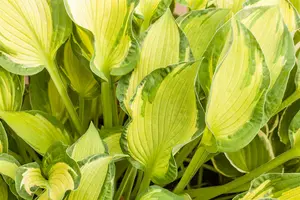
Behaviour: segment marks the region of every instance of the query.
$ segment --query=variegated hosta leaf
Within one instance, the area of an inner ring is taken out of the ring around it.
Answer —
[[[137,200],[151,200],[155,199],[160,200],[191,200],[191,199],[188,194],[181,195],[177,195],[173,193],[166,189],[162,188],[158,186],[150,186],[144,193],[140,194],[137,198]]]
[[[93,155],[98,154],[104,154],[106,151],[105,147],[102,140],[101,139],[98,131],[92,123],[91,123],[88,130],[87,130],[85,134],[78,139],[71,147],[69,147],[67,151],[71,158],[72,158],[76,161],[81,161]]]
[[[196,10],[205,9],[205,6],[206,8],[208,2],[210,1],[208,0],[184,0],[189,8],[192,10]]]
[[[151,24],[154,21],[164,14],[164,12],[168,9],[172,2],[172,0],[139,0],[139,2],[135,10],[135,11],[137,14],[142,16],[142,21],[140,25],[141,29],[141,33],[145,31]]]
[[[122,133],[120,132],[116,132],[118,133],[114,133],[108,136],[103,139],[104,143],[107,145],[109,154],[113,156],[114,155],[123,154],[120,143],[121,135]]]
[[[216,7],[217,8],[226,8],[230,9],[233,13],[235,13],[242,9],[243,5],[245,1],[246,0],[214,0],[214,4]]]
[[[199,116],[203,115],[203,111],[197,108],[196,97],[194,91],[194,81],[199,63],[195,63],[181,64],[156,70],[146,77],[139,87],[131,105],[132,111],[132,119],[127,126],[122,136],[122,149],[128,153],[136,162],[137,166],[145,171],[155,183],[166,183],[170,182],[176,177],[177,169],[173,156],[183,145],[191,140],[195,134],[200,132],[204,127],[203,122],[199,120]]]
[[[261,176],[257,178],[252,181],[250,189],[246,192],[235,197],[233,200],[248,200],[275,199],[280,199],[284,200],[291,199],[295,199],[295,200],[300,198],[300,174],[296,173],[292,173],[290,174],[286,173],[284,174],[266,174]]]
[[[0,175],[0,199],[3,200],[9,200],[8,197],[8,189],[7,185],[4,181]]]
[[[291,122],[289,126],[289,136],[290,142],[292,146],[298,145],[300,141],[300,113],[299,108],[297,114],[295,114],[291,121]]]
[[[291,3],[290,0],[249,0],[245,2],[244,6],[249,8],[269,6],[278,6],[279,8],[284,21],[290,32],[293,32],[300,28],[300,18],[299,14],[295,8]]]
[[[267,6],[257,7],[247,6],[239,14],[239,18],[242,22],[253,34],[256,38],[265,56],[266,61],[270,74],[270,86],[268,90],[265,108],[265,121],[275,114],[282,101],[288,80],[289,74],[293,67],[295,62],[293,39],[286,26],[284,23],[279,7],[275,6]],[[267,26],[266,21],[268,21]]]
[[[64,42],[70,33],[72,25],[66,14],[62,0],[54,0],[50,1],[42,0],[17,0],[13,1],[7,0],[1,0],[1,12],[0,21],[1,25],[0,32],[0,51],[3,52],[4,59],[9,59],[16,63],[26,65],[26,68],[30,68],[30,74],[34,73],[33,67],[37,69],[36,73],[41,70],[41,65],[47,65],[48,61],[53,59],[59,46]],[[20,71],[25,72],[22,65],[15,65],[15,67],[21,67]]]
[[[0,112],[0,118],[4,120],[12,129],[13,131],[27,143],[36,151],[42,155],[44,155],[49,147],[56,142],[60,141],[65,144],[70,144],[70,139],[66,131],[57,119],[45,113],[34,111],[27,112]]]
[[[137,66],[131,74],[123,78],[119,84],[117,93],[119,99],[123,104],[126,110],[131,113],[130,102],[135,93],[138,86],[143,79],[145,77],[149,74],[156,69],[184,61],[189,59],[190,52],[187,39],[179,28],[170,10],[168,9],[161,18],[158,19],[149,29],[143,39],[141,53]]]
[[[3,153],[8,153],[8,140],[6,132],[4,126],[3,128],[3,124],[0,121],[0,154]]]
[[[77,190],[70,193],[68,200],[79,200],[86,199],[90,200],[107,199],[113,199],[113,189],[115,169],[114,165],[112,161],[113,157],[104,155],[94,155],[84,160],[80,169],[82,174],[81,182]]]
[[[230,14],[230,10],[226,9],[207,9],[209,10],[193,11],[188,13],[184,15],[177,19],[178,22],[183,31],[186,35],[189,41],[191,49],[196,60],[201,59],[203,54],[207,48],[218,28],[220,28],[225,22],[226,17]]]
[[[91,68],[96,75],[107,81],[110,79],[110,74],[115,75],[124,75],[133,69],[136,63],[136,59],[138,55],[137,44],[132,35],[131,24],[131,20],[136,1],[134,0],[113,0],[109,1],[103,0],[81,0],[77,1],[69,0],[64,0],[69,15],[77,25],[90,31],[94,37],[94,53],[91,62]]]
[[[60,143],[56,143],[49,148],[43,159],[41,168],[38,163],[32,163],[26,164],[18,168],[16,176],[16,188],[20,196],[25,199],[32,199],[33,196],[41,194],[43,188],[45,194],[42,194],[39,199],[49,199],[62,200],[64,196],[66,191],[77,189],[81,176],[80,170],[76,162],[69,157],[66,152],[67,147]]]
[[[259,132],[258,134],[247,146],[240,150],[236,152],[225,153],[226,156],[232,165],[238,170],[244,173],[250,172],[251,171],[266,163],[274,158],[274,155],[272,147],[269,140],[266,135],[262,132]]]
[[[77,25],[75,25],[75,27],[73,31],[73,38],[72,36],[74,43],[75,43],[80,47],[79,52],[81,52],[82,56],[84,56],[87,60],[91,60],[94,53],[93,38],[93,34]]]
[[[240,172],[235,168],[234,168],[226,157],[224,153],[220,153],[212,158],[212,161],[213,165],[218,172],[223,175],[227,177],[238,177],[244,175]]]
[[[25,86],[25,84],[24,77],[13,74],[7,71],[0,66],[0,110],[3,111],[19,111],[22,105],[23,97]]]
[[[76,54],[76,52],[72,49],[74,45],[75,44],[72,45],[70,38],[65,45],[64,48],[63,69],[66,75],[70,82],[72,89],[76,91],[80,96],[87,98],[93,98],[99,95],[100,93],[100,87],[89,68],[88,67],[89,65],[87,60],[85,59],[80,55]]]
[[[227,34],[226,41],[220,53],[219,60],[216,66],[211,67],[217,69],[213,77],[206,112],[206,123],[215,138],[219,151],[231,152],[236,151],[246,146],[255,136],[259,131],[263,118],[263,113],[265,98],[265,93],[269,85],[269,77],[266,64],[265,65],[264,57],[258,44],[254,37],[246,27],[233,17],[230,23],[227,24],[220,30],[229,28],[229,34]],[[210,66],[203,65],[199,68]]]

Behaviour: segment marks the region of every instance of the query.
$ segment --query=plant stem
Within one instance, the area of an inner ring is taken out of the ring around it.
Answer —
[[[196,139],[185,145],[179,152],[175,157],[176,162],[178,166],[181,166],[184,161],[188,156],[196,147],[198,144],[200,140],[200,137]]]
[[[118,125],[118,117],[116,107],[116,99],[114,93],[114,88],[111,80],[107,81],[109,82],[102,82],[101,85],[101,96],[103,112],[104,123],[104,127],[106,128],[110,128],[114,126],[114,125]]]
[[[133,174],[135,170],[135,168],[130,164],[127,169],[125,174],[119,187],[115,195],[114,200],[120,200],[122,194],[123,194],[125,187],[126,187],[129,180]]]
[[[138,169],[134,168],[134,171],[129,179],[128,184],[127,182],[127,187],[125,189],[123,193],[124,194],[123,196],[125,200],[129,200],[130,198],[134,183],[134,182],[136,178],[137,170]]]
[[[181,193],[189,182],[199,169],[201,166],[201,165],[205,163],[206,159],[210,154],[206,149],[204,146],[199,146],[191,161],[186,170],[184,173],[184,174],[177,186],[175,187],[174,192],[175,193]]]
[[[132,195],[134,197],[136,197],[138,192],[139,186],[142,180],[143,176],[143,171],[139,170],[138,173],[137,178],[134,189],[133,188]]]
[[[196,189],[192,190],[187,190],[187,192],[191,195],[192,199],[194,197],[200,200],[204,200],[211,199],[225,193],[227,193],[251,181],[255,178],[266,172],[267,172],[277,167],[290,160],[300,156],[300,149],[296,148],[292,148],[278,156],[274,159],[266,163],[255,169],[249,173],[230,182],[224,185],[212,187]]]
[[[85,124],[84,122],[85,120],[83,119],[85,119],[84,115],[85,107],[85,99],[81,96],[79,96],[79,118],[81,122],[81,124],[85,125],[83,124]]]
[[[144,176],[139,189],[138,195],[145,191],[149,186],[151,181],[151,173],[148,172],[150,171],[145,171],[144,174]]]
[[[68,95],[67,88],[63,82],[61,78],[55,62],[53,61],[48,61],[46,67],[50,75],[50,76],[54,83],[65,105],[71,119],[78,133],[82,133],[83,131],[83,129],[78,116],[71,100]]]
[[[293,94],[291,94],[288,98],[283,101],[276,113],[276,114],[283,110],[284,109],[289,106],[293,103],[299,99],[300,99],[300,91],[296,90]]]

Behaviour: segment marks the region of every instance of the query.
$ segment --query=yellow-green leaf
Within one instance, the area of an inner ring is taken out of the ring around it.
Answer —
[[[91,123],[89,128],[84,135],[79,138],[71,147],[69,147],[67,151],[70,156],[71,157],[76,161],[81,161],[93,155],[98,154],[104,154],[106,151],[105,147],[101,139],[98,131],[92,123]]]
[[[4,127],[3,126],[3,125],[0,121],[0,154],[3,153],[8,153],[8,141],[7,134]]]
[[[245,1],[246,0],[214,0],[214,4],[216,7],[217,8],[226,8],[230,9],[233,13],[235,13],[242,9],[243,5]]]
[[[7,71],[0,66],[0,111],[19,111],[22,105],[25,86],[25,84],[24,77],[16,75],[13,74]]]
[[[11,156],[7,154],[3,153],[1,154],[0,155],[0,174],[10,178],[13,180],[15,180],[16,174],[17,168],[18,170],[19,165],[18,161]]]
[[[230,164],[229,160],[226,157],[224,153],[220,153],[212,158],[212,161],[213,165],[218,172],[223,175],[227,177],[238,177],[243,175],[244,174],[240,172]]]
[[[117,92],[119,100],[121,101],[125,108],[130,114],[131,111],[130,102],[135,93],[138,86],[143,79],[150,73],[156,69],[181,62],[189,59],[190,52],[187,39],[179,28],[170,10],[168,9],[161,18],[158,19],[149,29],[144,37],[142,44],[141,54],[137,66],[131,74],[125,77],[120,81]]]
[[[8,197],[8,189],[7,185],[4,181],[0,175],[0,199],[3,200],[9,200]]]
[[[299,144],[300,140],[300,113],[299,109],[297,109],[298,111],[293,115],[289,125],[288,131],[288,135],[290,140],[290,142],[293,147]]]
[[[35,150],[42,155],[44,155],[49,147],[56,142],[60,141],[67,145],[70,144],[70,139],[66,131],[56,118],[44,113],[35,111],[31,111],[27,112],[0,112],[0,118],[4,120],[13,130],[13,131],[27,143]]]
[[[104,143],[107,145],[109,154],[112,155],[114,155],[123,154],[120,143],[121,135],[122,133],[120,132],[118,133],[113,133],[113,134],[108,136],[103,139]]]
[[[197,10],[204,9],[207,5],[209,1],[210,0],[185,0],[188,6],[191,10]]]
[[[299,14],[300,12],[300,1],[296,0],[290,0],[290,1],[298,12]]]
[[[257,42],[252,34],[246,27],[233,17],[229,23],[225,25],[224,29],[229,29],[223,49],[220,52],[220,57],[216,66],[211,66],[217,69],[213,77],[206,112],[206,124],[210,131],[214,135],[219,151],[236,151],[247,145],[255,136],[259,131],[263,118],[265,95],[269,85],[269,76],[262,52]]]
[[[139,87],[131,105],[132,111],[131,120],[128,124],[122,138],[122,149],[128,153],[136,162],[137,166],[145,171],[146,174],[156,183],[167,183],[172,181],[176,177],[177,169],[173,156],[184,144],[192,140],[193,136],[201,131],[204,127],[201,117],[204,113],[198,107],[194,90],[194,81],[199,63],[195,63],[181,64],[156,70],[146,77]]]
[[[132,70],[136,62],[136,58],[138,54],[137,49],[137,44],[135,40],[132,36],[131,25],[131,20],[136,1],[130,0],[113,0],[109,1],[89,0],[81,0],[77,1],[69,0],[64,0],[68,14],[77,25],[90,31],[94,37],[94,53],[91,62],[91,68],[93,72],[104,80],[108,81],[110,79],[110,75],[123,75]]]
[[[137,198],[137,200],[151,200],[155,199],[160,200],[191,200],[191,199],[187,194],[181,195],[177,195],[173,193],[166,189],[162,188],[158,186],[150,186],[144,193],[140,194]]]

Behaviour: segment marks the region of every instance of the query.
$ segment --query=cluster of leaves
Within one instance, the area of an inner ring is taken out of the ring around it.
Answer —
[[[182,16],[175,16],[172,11],[175,1],[169,0],[0,0],[0,181],[0,200],[26,199],[53,200],[144,199],[211,199],[223,194],[222,199],[296,199],[300,197],[300,82],[300,0],[179,0],[191,10]]]

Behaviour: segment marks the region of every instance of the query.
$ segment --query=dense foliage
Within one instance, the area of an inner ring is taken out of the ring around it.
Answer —
[[[240,200],[261,199],[300,199],[300,6],[300,0],[182,0],[177,2],[188,7],[189,11],[180,17],[173,13],[175,1],[168,0],[0,0],[0,200],[29,199],[49,200],[148,199],[194,199],[203,200],[216,198]]]

